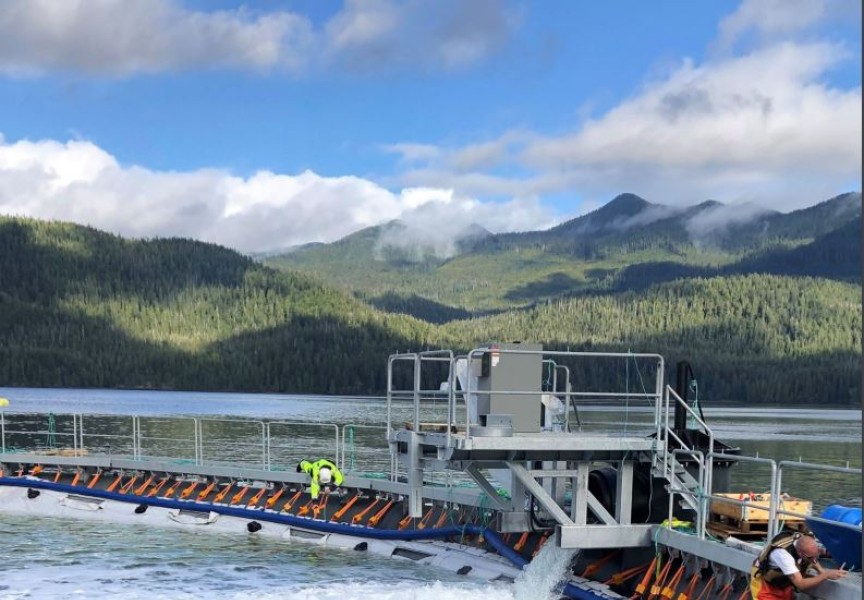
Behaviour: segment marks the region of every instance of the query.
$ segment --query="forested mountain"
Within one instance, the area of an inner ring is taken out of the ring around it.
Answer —
[[[369,303],[442,323],[466,313],[479,315],[562,297],[640,289],[657,282],[680,278],[764,272],[776,274],[805,275],[860,282],[861,194],[849,192],[808,208],[785,214],[749,206],[725,206],[715,200],[684,208],[653,204],[633,194],[622,194],[595,211],[544,231],[475,236],[445,260],[426,253],[413,262],[402,246],[394,258],[381,251],[395,236],[370,228],[335,243],[316,246],[300,252],[268,258],[265,264],[314,274],[357,295]]]
[[[77,225],[0,217],[0,386],[144,387],[148,388],[380,394],[384,389],[386,358],[391,352],[446,347],[463,351],[489,341],[520,339],[558,348],[661,352],[669,362],[689,358],[700,375],[700,393],[716,399],[756,402],[858,403],[861,348],[861,284],[787,275],[689,274],[689,279],[624,287],[615,282],[623,268],[606,276],[605,288],[474,318],[451,307],[428,305],[426,311],[451,310],[451,322],[440,326],[406,316],[385,313],[302,274],[275,271],[227,249],[188,240],[128,240]],[[844,235],[854,237],[855,227],[813,241],[810,250],[835,257]],[[803,266],[814,252],[799,257]]]
[[[222,389],[344,393],[366,391],[384,385],[380,369],[361,375],[355,360],[359,348],[380,358],[393,350],[429,345],[429,325],[407,317],[387,315],[301,275],[276,272],[228,249],[183,239],[131,241],[76,225],[0,217],[0,385]]]

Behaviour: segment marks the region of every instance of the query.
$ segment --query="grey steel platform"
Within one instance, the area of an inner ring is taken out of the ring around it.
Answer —
[[[643,437],[625,437],[613,435],[555,432],[531,433],[517,433],[510,436],[467,436],[463,433],[430,433],[402,430],[393,432],[393,440],[409,442],[414,435],[418,444],[424,448],[436,448],[448,453],[450,460],[615,460],[630,452],[649,452],[657,445],[653,440]]]

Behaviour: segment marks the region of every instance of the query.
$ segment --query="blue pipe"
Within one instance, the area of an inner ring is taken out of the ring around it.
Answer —
[[[99,498],[134,504],[142,504],[163,508],[209,512],[246,519],[251,519],[288,525],[326,533],[334,533],[374,539],[411,541],[435,539],[468,534],[483,535],[496,552],[521,570],[530,562],[520,554],[505,544],[499,535],[492,530],[470,524],[420,530],[385,530],[345,524],[313,520],[284,514],[219,505],[159,498],[146,498],[94,489],[83,490],[79,487],[40,480],[31,480],[20,478],[0,477],[0,485],[41,489]],[[568,583],[563,590],[564,594],[576,600],[598,600],[599,596]]]

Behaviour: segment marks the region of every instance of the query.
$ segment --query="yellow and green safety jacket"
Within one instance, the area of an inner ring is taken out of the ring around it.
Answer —
[[[310,492],[312,498],[317,498],[320,492],[320,487],[319,474],[321,469],[325,467],[330,469],[332,476],[332,482],[337,486],[341,485],[343,481],[343,476],[334,463],[326,459],[321,459],[314,462],[304,460],[300,462],[297,468],[297,472],[302,472],[311,475],[311,483]]]

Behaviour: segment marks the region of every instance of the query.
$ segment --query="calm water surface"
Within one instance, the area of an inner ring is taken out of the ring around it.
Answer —
[[[0,516],[0,599],[94,597],[130,599],[161,598],[368,600],[537,600],[535,584],[519,586],[491,585],[403,562],[280,541],[171,530],[170,534],[149,528],[40,518],[24,519]],[[373,457],[386,465],[380,431],[386,417],[386,404],[382,399],[245,394],[0,388],[0,395],[11,400],[6,411],[158,416],[241,417],[267,420],[304,421],[368,426],[368,430],[357,429],[356,462],[366,464]],[[861,467],[861,410],[835,410],[709,407],[703,410],[717,437],[747,454]],[[784,492],[812,500],[817,511],[831,503],[861,506],[861,481],[838,474],[784,469]],[[649,410],[638,407],[619,408],[583,407],[578,415],[584,432],[648,434],[653,417]],[[741,464],[732,470],[732,491],[767,491],[768,469]],[[412,419],[411,406],[401,404],[394,406],[394,422]],[[443,413],[441,405],[424,408],[424,420]]]

